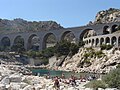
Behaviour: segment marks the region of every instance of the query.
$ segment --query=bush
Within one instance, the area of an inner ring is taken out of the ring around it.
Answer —
[[[72,54],[73,55],[77,53],[79,49],[78,45],[77,45],[73,43],[72,42],[69,48],[70,48],[70,51]]]
[[[48,58],[52,57],[54,55],[55,51],[55,47],[50,47],[48,48],[47,48],[41,52],[42,56]]]
[[[98,51],[95,53],[98,58],[100,58],[104,56],[105,55],[101,50],[99,51]]]
[[[88,48],[86,49],[88,52],[84,54],[85,59],[89,58],[87,57],[93,58],[94,56],[100,58],[104,56],[105,55],[101,50],[99,51],[95,51],[95,50],[91,48]]]
[[[85,44],[85,42],[83,41],[79,41],[79,47],[83,47]]]
[[[114,46],[110,45],[108,45],[104,44],[100,46],[101,48],[101,50],[109,50]]]
[[[28,56],[33,58],[36,57],[36,51],[28,51],[27,54]]]
[[[94,80],[85,85],[86,88],[94,88],[94,90],[97,90],[99,88],[106,88],[106,85],[103,81],[99,80]]]
[[[40,59],[41,64],[47,65],[49,63],[49,59],[44,57]]]
[[[118,64],[116,68],[120,68],[120,64]]]
[[[120,89],[120,68],[116,69],[110,72],[104,77],[103,76],[103,80],[108,86],[108,87],[112,88],[116,88]]]

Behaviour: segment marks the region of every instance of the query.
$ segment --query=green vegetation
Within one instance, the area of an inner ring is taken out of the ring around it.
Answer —
[[[79,47],[83,47],[85,44],[85,42],[83,41],[79,41],[79,45],[78,43]]]
[[[101,50],[110,50],[113,46],[112,45],[108,45],[104,44],[100,46]]]
[[[84,55],[85,59],[90,58],[96,57],[100,58],[106,55],[100,50],[101,51],[95,51],[94,49],[90,48],[86,48],[87,51]]]
[[[103,80],[108,86],[108,87],[112,88],[116,88],[120,89],[120,68],[118,68],[110,72],[104,77],[103,76]]]
[[[92,88],[94,88],[96,90],[99,88],[108,88],[106,87],[111,88],[115,88],[120,89],[120,67],[118,67],[118,68],[109,72],[109,73],[102,77],[102,80],[96,80],[92,81],[85,85],[85,87]]]
[[[66,55],[70,54],[68,55],[73,55],[78,52],[79,48],[79,46],[73,43],[69,43],[71,42],[64,40],[56,44],[55,48],[56,52],[56,54],[59,56]]]
[[[78,52],[79,48],[79,46],[73,43],[71,43],[67,41],[63,40],[65,41],[62,41],[58,43],[53,47],[50,47],[45,49],[41,51],[35,51],[31,50],[33,51],[28,51],[26,54],[30,57],[40,59],[40,60],[43,64],[47,64],[48,63],[48,59],[53,56],[56,55],[57,57],[65,55],[70,55],[71,56]]]
[[[86,88],[94,88],[94,90],[97,90],[99,88],[104,88],[102,89],[106,88],[106,85],[103,81],[99,80],[94,80],[85,85]]]
[[[28,51],[26,54],[30,57],[37,59],[39,59],[41,63],[46,65],[47,63],[48,65],[48,59],[53,56],[55,52],[55,48],[54,47],[51,47],[47,48],[45,50],[41,51]]]
[[[11,51],[19,52],[20,53],[25,51],[24,46],[20,43],[16,43],[18,44],[14,44],[11,48]]]
[[[8,46],[0,46],[0,51],[10,51],[10,47]]]
[[[83,60],[82,64],[86,64],[88,66],[92,65],[91,64],[91,58],[97,58],[95,57],[100,58],[105,56],[105,54],[100,50],[101,51],[96,51],[92,48],[86,48],[86,53],[84,53],[84,62]]]

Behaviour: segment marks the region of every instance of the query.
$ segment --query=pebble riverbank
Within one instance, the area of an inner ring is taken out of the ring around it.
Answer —
[[[0,90],[57,90],[55,87],[54,79],[50,79],[48,78],[46,79],[45,77],[33,76],[29,70],[22,66],[14,65],[0,65]],[[70,84],[63,82],[66,81],[67,83],[68,79],[61,79],[61,81],[59,81],[59,88],[58,90],[92,90],[94,89],[86,88],[84,86],[85,84],[89,82],[89,81],[84,82],[86,81],[83,81],[82,82],[79,80],[74,81],[76,82],[76,85],[73,85],[69,83]],[[108,90],[118,90],[116,89],[105,89]],[[105,90],[103,89],[98,89],[101,90]]]

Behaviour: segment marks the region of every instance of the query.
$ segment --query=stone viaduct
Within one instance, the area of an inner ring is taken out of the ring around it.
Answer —
[[[75,42],[77,43],[81,40],[83,40],[85,43],[85,47],[87,47],[94,46],[92,47],[100,46],[102,44],[106,44],[110,43],[108,44],[119,46],[120,44],[120,35],[117,30],[117,29],[120,24],[120,22],[113,22],[115,23],[99,24],[93,25],[89,25],[78,27],[67,28],[55,30],[38,31],[36,32],[23,32],[7,34],[0,34],[0,45],[4,45],[4,43],[3,43],[5,38],[8,38],[10,43],[10,47],[12,47],[14,44],[15,43],[15,39],[19,37],[23,38],[24,42],[24,48],[27,50],[29,50],[31,45],[31,39],[35,36],[39,37],[39,50],[42,50],[46,48],[46,41],[49,35],[54,35],[56,39],[56,42],[60,42],[59,41],[64,39],[65,35],[69,33],[73,33],[75,37]],[[93,35],[87,35],[89,31],[93,30],[95,34]]]

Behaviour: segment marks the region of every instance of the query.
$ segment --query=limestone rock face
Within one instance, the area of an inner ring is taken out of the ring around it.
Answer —
[[[111,9],[99,11],[96,16],[95,19],[95,21],[88,23],[91,24],[96,24],[105,23],[116,22],[120,21],[120,9],[110,8]]]
[[[89,30],[89,31],[85,33],[84,38],[95,36],[96,36],[96,32],[93,30]]]
[[[9,33],[22,32],[37,31],[45,30],[49,30],[58,29],[56,30],[63,28],[62,26],[54,21],[38,21],[40,22],[32,21],[28,21],[18,18],[17,19],[11,20],[4,19],[0,19],[0,33]]]
[[[113,69],[115,69],[118,64],[120,64],[120,51],[118,50],[115,51],[113,47],[111,50],[105,50],[101,52],[104,54],[98,54],[98,56],[95,56],[95,54],[93,54],[92,58],[91,56],[87,56],[87,57],[86,59],[85,55],[89,55],[85,53],[88,53],[88,51],[90,55],[90,53],[94,53],[92,52],[85,48],[82,48],[78,50],[80,51],[71,58],[70,57],[66,57],[64,62],[63,63],[61,67],[58,67],[58,69],[63,70],[69,71],[82,72],[89,72],[102,73],[106,73]],[[97,55],[97,53],[100,52],[98,48],[97,48],[95,49],[94,49]]]

